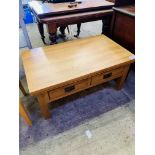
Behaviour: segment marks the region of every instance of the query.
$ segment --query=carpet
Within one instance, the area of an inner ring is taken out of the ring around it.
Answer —
[[[118,91],[114,89],[114,81],[107,84],[103,84],[81,92],[67,97],[54,102],[49,105],[50,110],[52,114],[51,119],[45,120],[41,117],[40,110],[37,101],[35,97],[27,96],[29,97],[23,97],[22,99],[24,103],[27,107],[31,117],[33,123],[32,127],[27,126],[24,121],[20,117],[20,130],[19,134],[20,142],[19,140],[20,149],[24,149],[29,145],[34,144],[48,137],[52,138],[53,137],[58,134],[73,128],[87,121],[88,120],[98,116],[113,109],[126,104],[135,98],[135,74],[132,70],[128,76],[125,82],[124,88]]]

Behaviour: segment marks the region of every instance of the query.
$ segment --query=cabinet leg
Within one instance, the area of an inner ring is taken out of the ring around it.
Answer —
[[[48,103],[46,99],[46,94],[40,94],[42,95],[38,95],[37,97],[40,107],[43,117],[46,119],[50,118],[51,115],[48,108]]]
[[[119,78],[116,80],[116,89],[119,90],[123,87],[124,82],[128,74],[129,69],[130,67],[130,65],[129,65],[125,67],[124,70],[123,75]]]

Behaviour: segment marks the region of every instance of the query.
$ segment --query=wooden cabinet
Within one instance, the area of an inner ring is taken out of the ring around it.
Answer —
[[[114,40],[121,45],[130,51],[134,53],[135,51],[135,7],[132,5],[129,6],[118,7],[114,7],[113,9],[114,11],[113,16],[111,28],[111,33],[113,41]]]

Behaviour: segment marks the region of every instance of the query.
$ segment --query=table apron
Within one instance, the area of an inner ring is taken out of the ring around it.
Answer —
[[[112,16],[113,11],[111,10],[110,10],[106,12],[96,12],[83,15],[81,14],[80,16],[79,14],[75,15],[62,16],[44,19],[41,19],[40,22],[47,24],[51,24],[56,23],[58,27],[59,26],[66,24],[65,25],[67,24],[68,25],[72,24],[83,23],[87,22],[101,20],[105,18],[103,17]]]

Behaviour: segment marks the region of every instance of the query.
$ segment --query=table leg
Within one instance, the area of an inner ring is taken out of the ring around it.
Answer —
[[[116,89],[119,90],[123,87],[124,82],[128,74],[129,69],[130,67],[130,65],[129,65],[125,67],[124,70],[123,75],[119,78],[116,80]]]
[[[66,26],[61,26],[60,29],[61,34],[64,39],[66,37],[65,32]]]
[[[56,38],[57,38],[56,33],[49,33],[49,38],[51,42],[50,41],[50,45],[56,44],[57,43]]]
[[[44,44],[46,44],[45,40],[44,31],[43,23],[38,22],[37,26],[38,24],[38,29],[40,33],[41,37],[42,40]]]
[[[49,34],[49,38],[51,42],[50,44],[52,45],[58,43],[56,42],[57,34],[57,27],[56,23],[48,23],[47,25],[47,29]]]
[[[81,27],[81,23],[80,23],[78,24],[77,25],[77,34],[73,36],[75,37],[79,37]]]
[[[40,107],[43,117],[46,119],[50,118],[51,115],[48,108],[48,102],[46,98],[46,94],[41,94],[37,96],[37,97]]]

